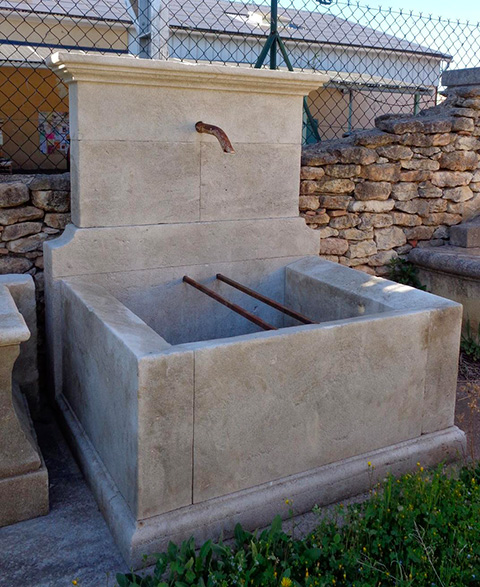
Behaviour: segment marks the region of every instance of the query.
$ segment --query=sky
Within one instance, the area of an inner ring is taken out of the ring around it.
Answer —
[[[449,68],[480,67],[480,0],[334,0],[331,6],[321,6],[314,0],[293,0],[294,7],[300,4],[308,10],[327,12],[345,19],[430,48],[452,56]],[[290,0],[279,0],[281,4]]]
[[[459,19],[463,21],[468,20],[471,22],[480,22],[480,0],[381,0],[368,0],[360,3],[370,6],[381,6],[385,8],[391,7],[395,9],[403,9],[408,11],[412,10],[416,13],[420,12],[434,15],[435,16],[443,16],[450,19]]]

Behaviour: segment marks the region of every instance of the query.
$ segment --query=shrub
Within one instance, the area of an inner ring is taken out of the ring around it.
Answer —
[[[389,475],[381,486],[374,487],[368,500],[360,504],[337,508],[335,517],[321,520],[313,533],[302,539],[296,539],[283,531],[280,517],[275,518],[270,528],[260,533],[249,533],[237,525],[233,544],[206,542],[197,553],[193,538],[178,546],[170,543],[167,552],[158,555],[153,575],[144,577],[137,575],[116,575],[120,587],[139,585],[146,587],[227,587],[247,585],[270,587],[356,586],[363,587],[386,585],[425,587],[480,585],[480,468],[464,467],[456,477],[445,474],[441,467],[428,473],[418,463],[418,471],[397,479]]]

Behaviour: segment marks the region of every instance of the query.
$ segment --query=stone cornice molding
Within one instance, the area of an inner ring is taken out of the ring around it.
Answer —
[[[67,84],[79,81],[164,87],[168,87],[268,94],[305,95],[323,85],[329,79],[326,75],[314,73],[279,71],[220,65],[196,64],[174,61],[164,61],[144,59],[133,57],[105,56],[64,52],[57,52],[47,58],[47,65]]]

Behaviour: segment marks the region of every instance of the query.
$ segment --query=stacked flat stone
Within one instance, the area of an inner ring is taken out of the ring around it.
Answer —
[[[42,289],[43,265],[43,243],[47,240],[58,236],[70,220],[70,180],[69,173],[54,175],[35,175],[1,176],[0,181],[0,274],[21,273],[28,273],[34,276],[38,286]]]
[[[347,138],[324,142],[304,148],[302,158],[300,209],[308,225],[317,230],[320,238],[320,255],[327,259],[377,275],[387,275],[390,259],[405,255],[414,247],[442,245],[449,239],[449,227],[480,213],[480,86],[449,89],[445,102],[416,116],[386,115],[375,119],[376,129],[354,133]]]

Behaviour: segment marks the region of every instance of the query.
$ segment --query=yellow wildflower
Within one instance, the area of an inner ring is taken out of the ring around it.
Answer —
[[[292,581],[291,579],[287,577],[283,577],[281,583],[281,587],[291,587],[292,583]]]

